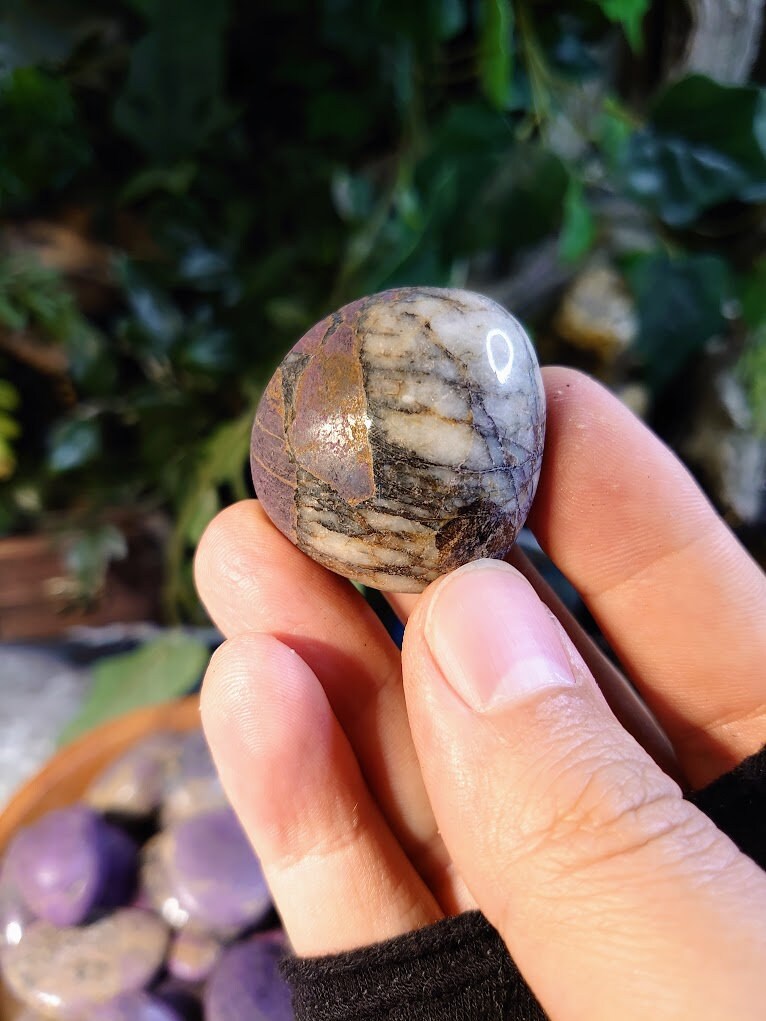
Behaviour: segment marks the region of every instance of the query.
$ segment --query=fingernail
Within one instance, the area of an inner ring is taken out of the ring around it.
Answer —
[[[567,656],[546,609],[529,584],[518,571],[501,561],[480,560],[459,569],[439,585],[428,610],[424,631],[431,653],[448,683],[469,707],[478,712],[498,710],[525,699],[545,689],[570,688],[576,684]]]

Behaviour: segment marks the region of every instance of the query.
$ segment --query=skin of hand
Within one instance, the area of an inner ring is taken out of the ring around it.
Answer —
[[[573,370],[549,368],[543,371],[548,401],[548,431],[542,477],[529,525],[545,550],[578,589],[642,699],[569,620],[551,612],[535,591],[546,593],[526,567],[481,560],[436,581],[420,596],[390,596],[406,627],[402,656],[354,586],[306,558],[273,527],[254,500],[220,513],[204,535],[195,563],[198,588],[212,618],[228,638],[211,660],[202,695],[203,724],[226,790],[254,845],[295,950],[300,955],[332,954],[400,934],[477,905],[501,934],[522,973],[553,1021],[761,1018],[766,958],[766,875],[687,800],[681,790],[704,786],[766,743],[766,579],[721,521],[676,457],[605,389]]]

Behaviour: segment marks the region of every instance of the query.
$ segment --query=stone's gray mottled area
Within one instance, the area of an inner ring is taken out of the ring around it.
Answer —
[[[35,916],[26,903],[20,892],[15,878],[12,874],[12,870],[7,860],[0,864],[0,947],[5,944],[12,945],[18,945],[28,925],[35,920]]]
[[[166,923],[174,929],[180,929],[189,923],[189,912],[181,905],[176,882],[170,871],[168,859],[169,851],[169,842],[167,832],[160,832],[149,840],[142,848],[141,857],[139,902],[144,901],[157,911]]]
[[[55,655],[25,646],[1,645],[0,650],[0,795],[0,809],[16,789],[39,769],[56,750],[61,732],[78,710],[91,682],[89,671],[72,667]]]
[[[205,1020],[212,1021],[292,1021],[293,1014],[289,989],[279,972],[279,962],[287,949],[282,933],[262,933],[244,943],[231,947],[225,952],[207,984],[204,995]]]
[[[12,992],[24,1004],[50,1018],[77,1021],[96,1007],[122,994],[144,989],[161,968],[168,940],[168,930],[155,915],[135,909],[124,909],[88,926],[60,929],[40,920],[28,926],[21,941],[16,946],[5,946],[0,953],[4,979]]]
[[[266,389],[255,417],[250,459],[257,494],[270,518],[296,545],[324,566],[362,583],[389,590],[420,591],[434,578],[474,558],[503,556],[516,539],[532,503],[541,467],[545,424],[544,392],[534,349],[519,322],[492,300],[466,291],[431,288],[401,288],[354,302],[315,326],[285,358]]]
[[[170,974],[179,980],[195,983],[203,981],[207,978],[217,962],[223,949],[222,943],[211,935],[188,928],[174,935],[167,957],[167,968]]]
[[[111,812],[130,817],[141,817],[149,815],[161,806],[166,790],[168,774],[181,755],[182,736],[167,730],[150,735],[138,742],[94,779],[85,795],[85,801],[100,812]]]
[[[169,826],[189,818],[198,813],[226,806],[228,803],[206,740],[202,730],[194,730],[182,736],[179,747],[179,754],[170,765],[167,771],[162,809],[162,826]]]

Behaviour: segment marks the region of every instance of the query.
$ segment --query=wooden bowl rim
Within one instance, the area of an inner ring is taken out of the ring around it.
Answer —
[[[4,852],[13,835],[22,827],[32,822],[51,808],[70,803],[83,793],[88,781],[95,775],[94,765],[99,769],[104,768],[137,741],[156,730],[168,730],[187,731],[199,726],[199,696],[193,696],[142,708],[121,715],[94,728],[62,748],[51,757],[42,768],[21,786],[11,798],[0,816],[0,855]],[[62,788],[69,792],[61,796]],[[57,795],[63,799],[57,802]]]

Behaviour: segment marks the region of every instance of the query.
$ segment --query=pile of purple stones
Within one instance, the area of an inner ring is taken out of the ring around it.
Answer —
[[[138,743],[95,779],[79,804],[50,812],[15,836],[0,867],[0,973],[7,989],[20,1004],[18,1021],[50,1018],[71,1021],[292,1021],[289,991],[279,973],[278,962],[288,949],[257,859],[223,793],[202,733],[187,733],[159,732]]]

